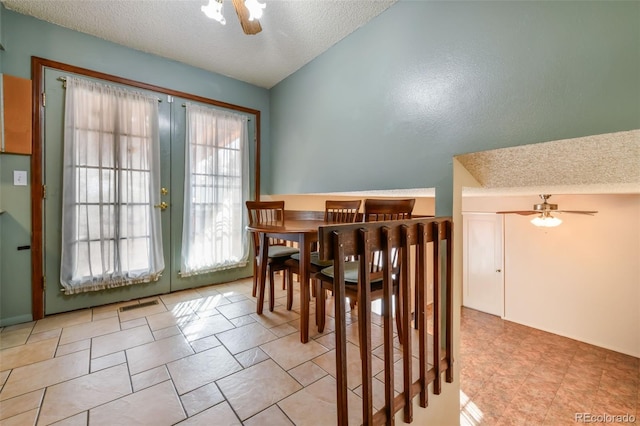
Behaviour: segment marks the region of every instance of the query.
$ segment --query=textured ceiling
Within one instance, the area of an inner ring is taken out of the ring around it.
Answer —
[[[7,9],[126,46],[224,75],[262,87],[270,88],[309,62],[346,36],[385,10],[398,0],[261,0],[266,6],[261,22],[262,32],[250,36],[243,33],[231,0],[224,0],[223,13],[227,20],[224,26],[206,17],[199,8],[209,0],[1,0]]]
[[[522,195],[548,193],[562,194],[581,193],[640,193],[640,130],[628,131],[527,145],[473,153],[455,156],[483,187],[466,189],[465,194],[490,195]]]
[[[224,0],[225,26],[207,18],[199,9],[207,0],[1,0],[8,9],[129,47],[224,75],[262,87],[271,88],[392,5],[396,0],[260,0],[267,4],[261,23],[263,31],[256,35],[244,35],[230,0]],[[640,130],[634,130],[460,155],[456,157],[483,187],[465,189],[465,195],[524,195],[546,193],[564,194],[575,193],[640,193]],[[425,189],[409,191],[433,195],[433,188]]]

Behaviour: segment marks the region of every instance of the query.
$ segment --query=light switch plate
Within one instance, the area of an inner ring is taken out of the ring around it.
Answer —
[[[27,186],[27,171],[24,171],[14,170],[14,186]]]

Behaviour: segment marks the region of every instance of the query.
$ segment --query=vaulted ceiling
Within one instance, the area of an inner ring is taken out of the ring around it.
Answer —
[[[266,88],[270,88],[309,62],[348,35],[390,7],[396,0],[260,0],[267,4],[260,22],[263,30],[255,35],[246,35],[242,30],[231,0],[223,0],[223,11],[227,25],[208,19],[200,9],[209,0],[130,0],[122,1],[104,0],[98,1],[76,0],[1,0],[7,9],[138,50],[174,60]]]
[[[125,1],[47,0],[1,0],[7,9],[139,50],[197,67],[266,88],[272,87],[394,4],[398,0],[260,0],[267,5],[260,22],[263,30],[254,36],[244,34],[234,11],[232,0],[223,0],[224,26],[206,17],[200,9],[209,0],[129,0]],[[526,195],[544,193],[640,193],[640,130],[629,131],[466,154],[456,157],[483,187],[465,190],[466,194],[491,195]],[[433,194],[433,189],[414,189],[427,196]]]

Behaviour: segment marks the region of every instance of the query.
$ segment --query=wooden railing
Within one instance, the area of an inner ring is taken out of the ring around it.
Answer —
[[[362,376],[362,424],[394,424],[395,414],[402,409],[405,424],[413,421],[413,398],[419,395],[419,405],[424,408],[428,406],[428,387],[432,382],[434,394],[440,394],[442,387],[442,373],[450,384],[453,380],[453,335],[452,243],[453,235],[451,218],[420,218],[407,220],[350,224],[321,227],[319,231],[320,252],[321,258],[334,261],[334,289],[335,311],[337,404],[338,425],[348,425],[347,341],[346,336],[344,267],[345,259],[355,257],[360,261],[359,303],[357,311],[359,332],[363,335],[361,352]],[[381,252],[384,262],[382,310],[384,343],[384,407],[374,412],[373,405],[372,351],[371,336],[371,290],[368,264],[371,260],[373,252]],[[401,338],[403,389],[396,397],[394,390],[394,322],[392,316],[392,299],[394,278],[399,281],[401,300],[402,334]],[[412,349],[412,328],[411,295],[415,296],[416,321],[419,369],[418,379],[413,382]],[[427,304],[427,274],[433,275],[433,305],[430,313]],[[411,271],[414,271],[415,292],[411,291]],[[432,357],[429,357],[428,341],[433,341]],[[433,333],[428,333],[428,320],[432,321]],[[432,256],[427,259],[428,245],[432,245]],[[393,264],[394,256],[398,256],[399,263]]]

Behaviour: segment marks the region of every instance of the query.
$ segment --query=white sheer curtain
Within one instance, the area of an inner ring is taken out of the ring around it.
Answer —
[[[182,240],[181,277],[247,265],[249,251],[245,229],[246,225],[246,217],[244,204],[249,192],[249,174],[247,117],[241,115],[192,104],[186,104],[186,122],[184,212]]]
[[[64,147],[61,283],[67,295],[158,280],[164,268],[159,210],[152,207],[159,202],[159,155],[158,99],[136,92],[68,76],[66,84]]]

